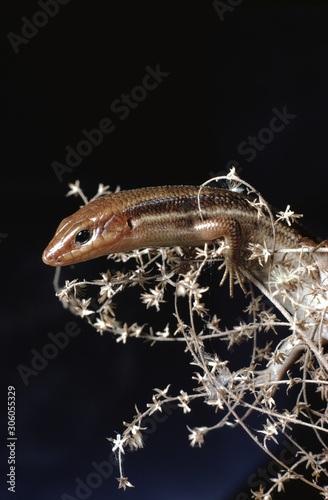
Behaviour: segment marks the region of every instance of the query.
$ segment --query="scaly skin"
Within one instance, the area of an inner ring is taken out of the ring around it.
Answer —
[[[53,238],[43,253],[43,260],[47,265],[56,266],[69,265],[114,253],[149,247],[192,246],[200,246],[223,237],[231,247],[225,256],[236,266],[242,249],[248,241],[263,244],[264,240],[272,240],[272,225],[268,215],[258,216],[258,211],[249,202],[252,198],[237,192],[215,188],[187,186],[165,186],[124,191],[104,196],[93,201],[62,221]],[[295,248],[305,241],[308,245],[315,246],[315,242],[307,237],[305,230],[299,225],[295,224],[291,227],[280,223],[276,227],[276,239],[275,248]],[[75,240],[76,235],[83,230],[90,231],[90,239],[84,243]]]

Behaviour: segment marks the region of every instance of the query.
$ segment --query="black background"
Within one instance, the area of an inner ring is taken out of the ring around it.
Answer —
[[[56,500],[66,493],[75,499],[76,477],[83,481],[94,471],[92,464],[108,460],[112,448],[105,438],[123,430],[122,421],[131,421],[135,402],[141,411],[151,399],[153,386],[163,388],[171,381],[173,394],[191,387],[192,370],[182,347],[173,344],[153,346],[135,341],[118,345],[110,334],[101,337],[85,323],[63,310],[52,289],[53,270],[42,263],[41,254],[61,219],[78,208],[79,200],[65,197],[69,183],[79,179],[88,197],[94,196],[99,182],[124,189],[162,184],[199,184],[215,174],[223,174],[232,160],[245,180],[253,184],[272,204],[283,209],[289,202],[294,210],[305,214],[304,223],[322,238],[326,237],[328,38],[328,2],[253,2],[246,0],[223,13],[221,20],[211,1],[149,1],[71,2],[59,6],[59,12],[15,53],[7,33],[22,35],[23,16],[31,20],[40,7],[36,1],[13,1],[1,14],[1,225],[1,374],[2,389],[1,486],[10,499]],[[143,450],[128,455],[124,467],[135,488],[124,492],[117,490],[117,469],[85,498],[100,499],[246,499],[249,491],[247,480],[257,469],[268,467],[268,460],[241,430],[225,428],[209,435],[202,449],[189,448],[186,426],[213,424],[216,418],[211,408],[197,405],[190,416],[176,410],[147,439]],[[47,334],[63,331],[68,321],[75,321],[82,332],[25,386],[16,368],[20,364],[31,366],[31,348],[40,351],[48,341]],[[117,128],[60,182],[51,165],[55,161],[65,163],[65,146],[75,147],[83,138],[82,129],[92,130],[105,117],[112,118]],[[170,73],[124,121],[110,109],[112,102],[141,83],[148,66]],[[6,428],[7,385],[16,386],[17,430],[16,495],[7,494],[5,480],[7,471]],[[250,163],[237,147],[269,124],[274,109],[284,110],[296,116]],[[226,286],[218,291],[219,305],[235,318],[242,314],[243,298],[230,301]],[[64,271],[64,276],[84,278],[86,272],[95,278],[107,263],[103,260]],[[292,484],[287,494],[305,498],[319,498],[310,490]],[[127,314],[132,316],[133,304],[128,304]]]

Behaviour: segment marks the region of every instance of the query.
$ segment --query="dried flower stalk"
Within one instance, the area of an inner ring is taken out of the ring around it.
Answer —
[[[182,413],[190,413],[194,399],[200,399],[217,414],[217,424],[210,426],[203,425],[188,430],[191,447],[202,446],[209,432],[225,426],[242,426],[246,433],[271,457],[280,465],[280,472],[265,491],[263,485],[251,494],[253,499],[270,499],[274,491],[283,492],[286,481],[299,479],[312,487],[328,500],[327,471],[328,451],[326,442],[328,417],[328,357],[324,349],[328,336],[327,308],[328,304],[327,280],[325,271],[326,247],[316,250],[304,248],[276,252],[268,242],[263,241],[263,245],[250,245],[245,251],[245,267],[241,269],[247,291],[247,320],[240,320],[230,329],[221,324],[220,311],[209,311],[207,300],[212,291],[203,279],[207,268],[221,268],[223,247],[219,244],[202,248],[163,248],[135,250],[126,254],[110,255],[108,264],[122,265],[115,271],[105,270],[98,279],[88,281],[75,279],[60,289],[56,284],[58,297],[74,314],[83,318],[102,335],[109,331],[118,342],[126,343],[132,337],[152,342],[181,342],[185,344],[186,363],[191,362],[194,368],[194,391],[189,394],[181,389],[180,394],[170,395],[170,384],[163,390],[156,388],[151,401],[142,413],[139,409],[130,423],[123,422],[124,431],[109,440],[117,456],[119,472],[119,488],[133,487],[123,472],[123,458],[126,449],[135,450],[143,446],[143,420],[155,412],[161,412],[165,404],[174,402]],[[160,313],[164,305],[171,310],[171,321],[160,330],[148,324],[128,323],[116,316],[115,301],[124,299],[124,292],[134,286],[137,290],[140,307],[153,308]],[[258,192],[258,201],[254,203],[258,210],[259,221],[266,210],[270,213],[273,236],[276,224],[283,220],[289,225],[301,215],[293,213],[289,206],[274,219],[265,200]],[[236,352],[246,344],[252,346],[247,363],[235,370],[229,367],[230,359],[220,359],[221,344],[230,351]],[[286,465],[271,451],[271,444],[281,442],[282,438],[289,440],[297,450],[294,463]],[[314,450],[305,449],[293,439],[293,430],[296,424],[313,433]],[[240,190],[242,184],[248,191],[257,192],[254,188],[240,179],[232,168],[228,176],[219,177],[214,180],[228,182],[230,189]],[[277,391],[289,394],[293,405],[289,411],[282,409],[276,399]],[[253,432],[245,423],[252,413],[256,413],[262,426]],[[87,200],[78,182],[69,185],[69,195],[80,195],[86,204]],[[311,406],[310,395],[315,391],[321,396],[321,409]],[[206,347],[208,339],[216,342],[217,352],[207,352]],[[96,197],[110,192],[108,186],[100,185]]]

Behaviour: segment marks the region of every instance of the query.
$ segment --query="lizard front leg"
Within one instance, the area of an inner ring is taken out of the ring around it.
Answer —
[[[203,240],[205,242],[210,242],[220,239],[224,239],[225,247],[223,253],[225,260],[220,269],[225,265],[225,271],[222,279],[220,285],[222,285],[229,273],[229,282],[230,296],[233,297],[233,279],[235,274],[243,291],[246,292],[239,270],[240,260],[240,256],[242,241],[242,233],[240,225],[236,219],[230,218],[213,218],[202,221],[196,224],[194,228],[197,234],[197,239]]]

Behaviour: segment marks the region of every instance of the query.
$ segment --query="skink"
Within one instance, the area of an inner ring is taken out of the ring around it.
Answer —
[[[148,247],[200,246],[223,238],[225,245],[224,252],[226,271],[230,273],[230,285],[235,274],[241,284],[238,268],[241,263],[242,254],[248,242],[263,244],[264,239],[268,245],[272,243],[272,223],[268,215],[259,216],[258,211],[251,203],[252,197],[234,191],[209,187],[185,186],[163,186],[137,189],[110,194],[96,199],[62,221],[53,238],[43,253],[43,262],[52,266],[61,266],[73,264],[110,254]],[[276,225],[275,249],[299,247],[303,242],[312,247],[318,245],[299,224],[288,225],[280,222]]]

